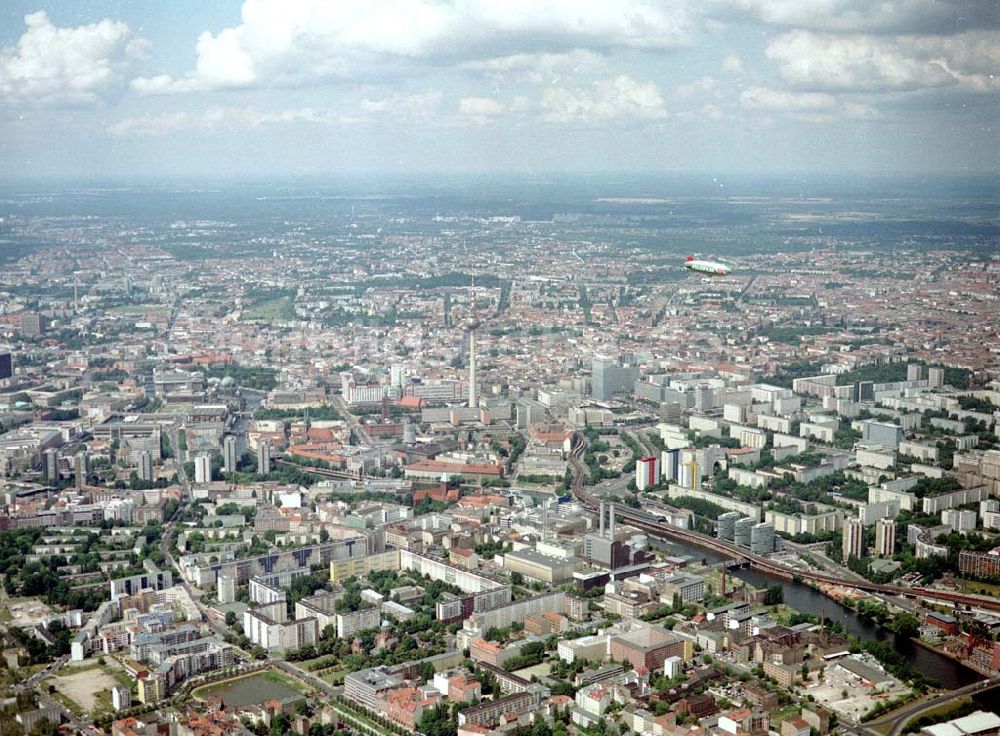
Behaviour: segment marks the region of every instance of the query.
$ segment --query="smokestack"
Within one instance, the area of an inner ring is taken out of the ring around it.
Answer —
[[[601,537],[603,537],[605,533],[605,512],[604,503],[602,500],[599,505],[599,532]]]
[[[614,506],[613,502],[609,504],[609,537],[613,542],[615,538],[615,523]]]

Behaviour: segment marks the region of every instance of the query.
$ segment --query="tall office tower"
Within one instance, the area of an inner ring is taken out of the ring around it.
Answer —
[[[46,325],[46,320],[42,315],[32,312],[26,312],[21,314],[21,333],[27,337],[38,337],[45,333]]]
[[[935,388],[941,388],[944,384],[944,369],[940,368],[928,368],[928,382],[930,387]]]
[[[390,383],[392,387],[402,389],[404,385],[406,377],[406,371],[405,366],[399,364],[395,364],[390,367]]]
[[[47,481],[56,485],[59,481],[58,456],[58,450],[51,448],[44,451],[45,471],[45,476]]]
[[[922,366],[919,364],[907,364],[907,381],[919,381],[922,377]]]
[[[451,327],[451,301],[449,293],[445,293],[443,299],[443,323],[445,327]]]
[[[598,356],[593,359],[591,380],[592,394],[596,399],[604,401],[612,399],[614,395],[634,392],[635,382],[639,377],[639,368],[632,366],[624,366],[614,359],[602,356]]]
[[[473,408],[478,407],[479,399],[478,393],[477,376],[476,331],[480,325],[477,317],[476,308],[476,297],[474,281],[473,281],[471,304],[471,316],[468,324],[469,336],[469,394],[468,407]]]
[[[78,490],[82,490],[86,485],[88,473],[88,457],[86,452],[81,450],[77,452],[74,458],[74,469],[75,485]]]
[[[150,482],[153,480],[152,469],[152,457],[150,451],[142,451],[138,456],[137,475],[140,480]]]
[[[208,453],[197,455],[194,460],[195,464],[195,483],[200,484],[208,483],[212,480],[211,463],[211,457]]]
[[[237,438],[231,434],[225,437],[223,445],[223,460],[225,473],[230,474],[235,473],[237,469],[238,458],[237,449]]]
[[[842,555],[845,562],[849,557],[862,558],[864,555],[864,528],[863,521],[858,518],[846,519],[843,530],[842,551]]]
[[[11,352],[0,353],[0,382],[13,377],[13,364]]]
[[[592,365],[592,393],[594,397],[600,400],[608,400],[612,397],[611,375],[616,365],[615,361],[606,357],[599,356],[594,358]]]
[[[891,557],[895,551],[896,525],[895,519],[879,519],[876,523],[876,536],[875,541],[876,555],[880,557]]]
[[[261,441],[258,446],[257,456],[258,466],[258,473],[262,475],[267,475],[271,470],[270,447],[268,441]]]

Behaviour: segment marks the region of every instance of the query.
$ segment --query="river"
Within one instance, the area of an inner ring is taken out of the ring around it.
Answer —
[[[756,587],[764,587],[780,582],[784,590],[784,602],[793,609],[818,616],[823,615],[842,624],[849,633],[862,640],[874,639],[891,642],[894,649],[904,655],[917,670],[946,689],[956,689],[984,678],[979,673],[947,657],[927,649],[910,640],[878,625],[804,583],[783,581],[756,570],[748,569],[736,569],[729,573]],[[669,549],[672,554],[684,554],[713,563],[722,561],[723,557],[716,553],[685,544],[650,537],[650,541],[658,548]]]

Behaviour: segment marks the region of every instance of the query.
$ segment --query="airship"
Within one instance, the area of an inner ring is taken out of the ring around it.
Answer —
[[[731,267],[718,262],[696,259],[692,256],[688,256],[684,265],[689,270],[707,274],[713,276],[724,276],[729,275],[732,271]]]

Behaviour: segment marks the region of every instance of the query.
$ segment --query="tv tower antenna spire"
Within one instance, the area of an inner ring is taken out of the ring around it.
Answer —
[[[477,377],[476,331],[480,324],[478,319],[477,312],[475,282],[475,275],[472,275],[472,281],[471,302],[470,319],[468,323],[469,335],[469,396],[468,407],[473,408],[478,407],[479,402]]]

